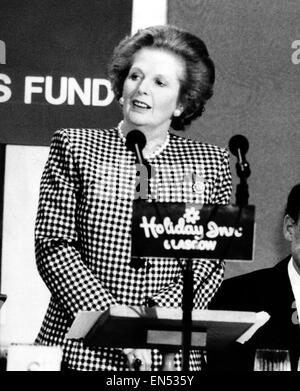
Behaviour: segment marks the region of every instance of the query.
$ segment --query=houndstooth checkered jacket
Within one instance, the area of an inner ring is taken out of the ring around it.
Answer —
[[[65,335],[79,310],[106,310],[111,304],[138,305],[147,305],[150,299],[162,306],[181,306],[182,294],[182,271],[176,260],[148,259],[143,267],[136,269],[130,263],[132,203],[135,196],[136,176],[135,155],[127,149],[117,130],[81,129],[62,129],[54,133],[48,159],[41,180],[40,195],[35,232],[37,268],[52,295],[36,344],[61,345],[64,350],[64,360],[70,368],[80,370],[127,370],[126,358],[120,349],[103,348],[93,349],[85,347],[81,342],[65,339]],[[231,177],[229,169],[229,156],[227,151],[218,147],[182,138],[171,134],[169,143],[163,151],[150,162],[155,169],[155,176],[151,181],[151,197],[157,201],[176,201],[227,204],[229,200],[231,189]],[[193,260],[195,291],[194,308],[206,308],[223,279],[224,263],[205,260]],[[190,370],[201,369],[201,353],[191,351]],[[159,370],[161,363],[161,357],[157,350],[153,350],[153,370]],[[180,354],[175,363],[180,370]]]

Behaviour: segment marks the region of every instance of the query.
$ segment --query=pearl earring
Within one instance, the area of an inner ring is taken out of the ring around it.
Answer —
[[[120,96],[119,103],[122,107],[124,103],[124,98],[122,97],[121,98]]]
[[[177,117],[181,115],[181,110],[179,109],[175,109],[174,114],[175,117]]]

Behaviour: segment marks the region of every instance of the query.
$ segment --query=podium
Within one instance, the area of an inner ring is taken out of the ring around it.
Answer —
[[[189,352],[191,348],[191,336],[193,301],[194,294],[193,290],[194,282],[193,259],[201,259],[235,261],[249,261],[253,260],[255,224],[255,207],[251,205],[223,205],[207,204],[176,202],[151,202],[139,199],[134,201],[133,208],[131,244],[131,255],[133,264],[137,267],[141,266],[143,258],[162,258],[175,258],[182,267],[181,260],[185,263],[182,269],[183,280],[182,299],[183,318],[182,327],[182,363],[184,370],[189,370]]]
[[[104,312],[96,311],[82,311],[78,313],[67,335],[68,339],[81,339],[85,345],[92,347],[137,348],[156,348],[168,353],[178,351],[182,345],[182,312],[181,308],[149,307],[114,305]],[[214,350],[223,349],[231,343],[237,340],[256,326],[259,319],[258,313],[252,312],[209,310],[192,310],[191,349],[205,349]]]

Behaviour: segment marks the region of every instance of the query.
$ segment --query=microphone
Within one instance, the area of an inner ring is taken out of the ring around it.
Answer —
[[[237,174],[240,179],[240,182],[237,186],[236,195],[236,204],[240,206],[248,205],[248,200],[249,196],[247,180],[251,173],[250,167],[247,161],[245,156],[249,148],[249,143],[246,137],[242,135],[235,135],[230,139],[229,144],[229,148],[232,154],[236,156],[238,161],[237,160],[236,166]]]
[[[230,139],[229,144],[229,148],[232,154],[236,156],[241,164],[243,162],[247,159],[245,159],[245,155],[249,148],[249,143],[246,137],[242,135],[235,135]]]
[[[137,163],[136,167],[137,173],[136,171],[137,179],[136,188],[135,199],[148,199],[149,194],[151,193],[150,188],[150,183],[152,167],[148,161],[144,159],[142,151],[146,144],[146,137],[141,131],[134,129],[129,132],[126,137],[126,145],[127,149],[131,151],[135,154]]]
[[[250,175],[250,168],[245,156],[249,148],[249,143],[246,137],[242,135],[235,135],[230,139],[229,144],[229,148],[231,153],[236,156],[238,160],[237,165],[237,172],[239,177],[243,176],[244,177],[249,177]]]
[[[143,156],[142,151],[146,144],[146,138],[145,136],[141,131],[134,129],[127,134],[126,139],[126,147],[136,155],[137,160],[139,164],[143,164],[144,160]]]

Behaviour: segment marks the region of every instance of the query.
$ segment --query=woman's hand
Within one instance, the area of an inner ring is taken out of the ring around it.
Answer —
[[[144,371],[150,371],[151,369],[151,362],[152,364],[151,355],[151,350],[147,349],[141,349],[125,348],[127,349],[123,349],[123,353],[127,356],[129,369],[132,371],[137,371],[135,370]]]

